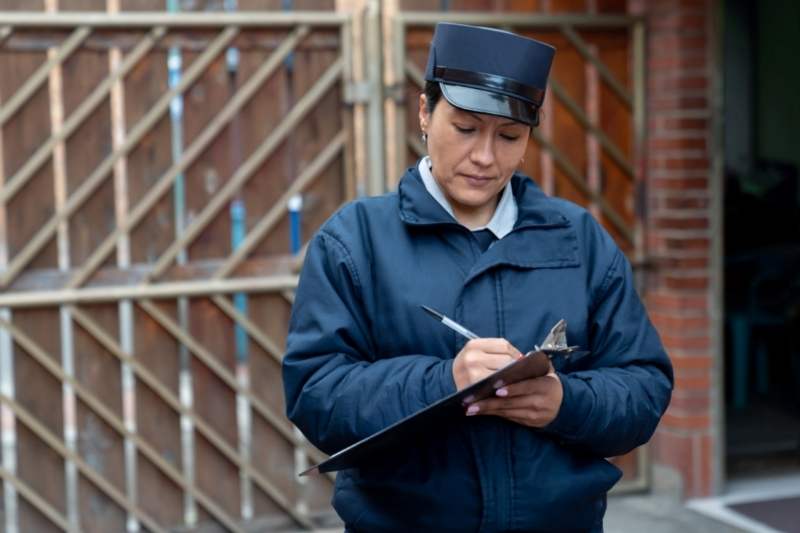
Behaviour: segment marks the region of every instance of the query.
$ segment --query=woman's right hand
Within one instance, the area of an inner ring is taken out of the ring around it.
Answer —
[[[455,359],[452,368],[453,376],[457,389],[460,390],[482,379],[523,356],[510,342],[502,338],[481,338],[470,340],[458,354]]]

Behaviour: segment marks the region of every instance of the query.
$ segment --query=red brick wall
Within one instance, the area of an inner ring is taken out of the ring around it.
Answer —
[[[685,497],[705,496],[715,491],[717,435],[712,415],[715,353],[714,336],[714,302],[712,278],[712,251],[716,237],[712,232],[712,101],[714,22],[714,0],[629,0],[629,11],[647,17],[647,96],[648,134],[645,177],[648,191],[647,222],[647,248],[654,267],[648,278],[647,307],[671,357],[676,372],[676,384],[671,405],[653,440],[654,462],[676,469],[682,478]]]

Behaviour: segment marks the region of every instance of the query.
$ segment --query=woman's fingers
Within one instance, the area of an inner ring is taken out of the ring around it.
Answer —
[[[478,381],[523,356],[507,339],[489,338],[470,340],[456,357],[453,364],[453,377],[458,390]]]
[[[503,417],[514,422],[534,427],[541,427],[552,421],[558,413],[563,397],[563,389],[557,374],[549,374],[543,377],[526,380],[510,385],[499,388],[494,398],[488,398],[468,405],[466,412],[467,416],[482,415],[493,415]]]

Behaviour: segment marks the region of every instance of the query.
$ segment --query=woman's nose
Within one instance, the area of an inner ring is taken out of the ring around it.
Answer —
[[[493,143],[492,135],[482,134],[476,140],[471,152],[471,159],[474,164],[484,167],[491,165],[494,162]]]

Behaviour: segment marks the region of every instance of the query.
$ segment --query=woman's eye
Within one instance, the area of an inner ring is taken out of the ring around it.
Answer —
[[[458,132],[466,134],[474,132],[475,130],[474,128],[461,126],[457,125],[454,124],[454,126]]]
[[[515,141],[520,137],[517,135],[513,135],[501,134],[501,137],[506,140],[511,141]]]

